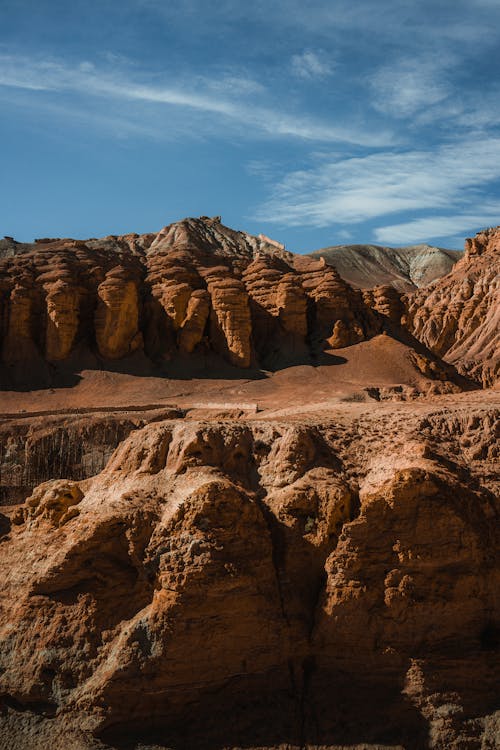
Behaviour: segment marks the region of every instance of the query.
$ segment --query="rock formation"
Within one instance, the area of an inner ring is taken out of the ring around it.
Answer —
[[[192,354],[199,345],[222,356],[230,365],[242,368],[289,360],[293,356],[316,356],[325,349],[345,346],[373,336],[383,327],[383,321],[364,304],[362,297],[322,262],[290,254],[283,246],[263,236],[259,238],[224,227],[217,218],[179,221],[154,235],[130,235],[85,241],[41,239],[27,252],[19,253],[0,261],[0,282],[4,335],[3,362],[32,359],[34,350],[49,361],[65,361],[76,351],[91,351],[108,361],[121,359],[143,349],[154,362],[174,359],[179,355]]]
[[[122,442],[102,473],[86,481],[55,479],[39,485],[11,517],[11,525],[2,538],[1,611],[10,615],[0,620],[0,683],[4,706],[0,724],[4,737],[22,737],[25,716],[38,716],[38,733],[30,735],[33,749],[52,746],[92,747],[97,738],[115,748],[123,738],[162,747],[322,747],[359,746],[445,749],[494,746],[496,697],[495,665],[498,661],[498,503],[484,478],[495,455],[494,414],[480,409],[471,417],[468,443],[453,421],[463,418],[463,409],[438,414],[431,411],[394,415],[382,426],[370,410],[348,426],[269,421],[209,422],[170,420],[151,423]],[[454,448],[454,464],[445,459],[442,419]]]
[[[405,309],[400,295],[394,287],[390,285],[382,285],[363,292],[363,298],[366,304],[382,315],[394,324],[399,325],[404,314]]]
[[[129,278],[127,272],[122,267],[116,267],[107,273],[106,277],[97,290],[98,302],[95,314],[95,335],[99,353],[104,357],[110,359],[118,359],[132,353],[142,346],[143,340],[138,328],[139,318],[139,302],[137,286],[134,280]]]
[[[47,309],[47,322],[45,347],[45,356],[49,361],[66,359],[71,353],[78,330],[80,319],[79,307],[80,303],[80,293],[78,288],[69,281],[59,277],[49,288],[46,299]]]
[[[369,289],[375,286],[390,285],[400,292],[410,292],[426,286],[451,271],[454,265],[462,257],[462,252],[421,244],[412,246],[394,248],[375,245],[344,245],[328,247],[311,253],[312,258],[322,257],[330,265],[336,269],[341,276],[353,286],[363,289]]]
[[[225,267],[217,268],[209,270],[206,276],[207,284],[211,302],[210,325],[210,335],[215,351],[223,355],[229,360],[230,364],[241,367],[249,367],[251,363],[251,322],[248,298],[244,285],[240,280],[228,277]]]
[[[62,363],[70,359],[74,368],[88,352],[105,360],[118,360],[143,351],[154,364],[213,351],[233,367],[279,367],[364,341],[386,329],[388,320],[395,332],[405,315],[400,295],[390,284],[362,292],[350,286],[325,260],[290,254],[281,244],[224,227],[218,217],[178,221],[154,235],[124,235],[84,241],[43,239],[0,261],[2,361],[8,365],[39,361]],[[408,298],[407,328],[438,356],[460,366],[464,374],[491,384],[495,378],[498,277],[495,268],[497,240],[491,233],[474,240],[452,274]],[[490,363],[483,372],[482,359],[487,358]]]
[[[500,229],[485,231],[467,243],[466,254],[449,275],[406,297],[389,283],[355,289],[322,259],[294,255],[272,239],[233,231],[212,217],[177,222],[156,234],[113,236],[85,241],[44,238],[26,249],[7,237],[0,267],[0,746],[13,750],[398,750],[488,750],[499,747],[500,606],[498,388],[488,388],[498,376],[498,260]],[[46,372],[48,382],[32,381],[37,372]]]
[[[456,366],[461,372],[486,386],[496,383],[500,370],[500,226],[480,233],[475,238],[467,240],[464,258],[458,262],[450,274],[437,281],[425,290],[410,295],[407,300],[408,310],[407,326],[417,338],[436,354]]]
[[[181,325],[179,335],[179,352],[191,354],[202,341],[210,311],[210,296],[206,290],[194,290],[190,295],[186,311],[186,315]]]

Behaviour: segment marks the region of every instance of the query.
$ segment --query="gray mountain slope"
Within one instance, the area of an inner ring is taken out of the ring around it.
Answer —
[[[462,251],[452,250],[421,244],[396,248],[365,244],[367,245],[341,245],[324,248],[310,253],[312,257],[323,257],[328,264],[336,268],[340,275],[352,285],[361,288],[369,288],[382,284],[390,284],[400,291],[410,291],[427,285],[436,279],[450,272],[453,266],[462,256]]]

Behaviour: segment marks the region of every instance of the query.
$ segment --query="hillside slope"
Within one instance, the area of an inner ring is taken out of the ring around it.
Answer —
[[[451,357],[457,346],[457,366],[487,384],[492,382],[498,339],[498,257],[500,230],[488,230],[467,243],[467,255],[449,275],[406,297],[390,285],[355,290],[321,259],[292,255],[278,243],[223,227],[218,217],[179,221],[159,232],[85,240],[43,240],[0,261],[0,746],[9,750],[460,750],[494,750],[499,737],[500,601],[498,434],[500,391],[475,387],[427,347]]]
[[[230,368],[256,371],[263,369],[275,370],[295,364],[319,364],[337,361],[331,353],[367,341],[384,332],[401,340],[399,321],[403,308],[388,286],[369,296],[350,286],[323,259],[291,254],[278,243],[224,227],[218,217],[178,221],[157,233],[127,235],[85,240],[59,239],[38,240],[29,250],[0,260],[0,380],[4,387],[24,382],[27,388],[36,376],[41,383],[57,385],[58,373],[91,369],[131,368],[144,374],[176,369],[180,376],[204,365],[214,377]],[[409,354],[414,342],[406,337],[410,367],[417,379],[457,380],[435,361],[430,369],[428,353],[420,351],[424,359]]]
[[[458,367],[460,371],[487,386],[496,383],[500,373],[500,226],[480,232],[475,238],[466,240],[464,257],[456,264],[450,274],[434,282],[431,286],[409,295],[407,300],[408,310],[406,325],[416,337],[437,355]]]
[[[444,249],[423,244],[396,248],[365,244],[363,245],[343,245],[324,248],[311,253],[311,257],[323,257],[327,263],[336,269],[342,278],[355,287],[365,289],[384,284],[390,284],[400,291],[410,291],[427,285],[436,279],[448,273],[463,254],[461,251]]]

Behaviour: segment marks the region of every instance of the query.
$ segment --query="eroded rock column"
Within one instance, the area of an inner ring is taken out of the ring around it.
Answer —
[[[212,274],[207,279],[212,304],[211,321],[211,336],[214,349],[228,358],[231,364],[241,368],[249,367],[251,363],[251,320],[248,296],[242,282],[238,279]]]
[[[142,335],[139,330],[139,300],[136,282],[123,267],[117,267],[108,272],[105,279],[98,288],[98,304],[95,316],[95,330],[97,345],[100,353],[104,358],[115,359],[120,358],[132,353],[143,346]]]
[[[46,358],[53,361],[62,360],[68,357],[73,347],[78,329],[79,321],[80,291],[73,285],[63,280],[59,280],[49,288],[46,300],[47,310],[47,321],[45,351]]]

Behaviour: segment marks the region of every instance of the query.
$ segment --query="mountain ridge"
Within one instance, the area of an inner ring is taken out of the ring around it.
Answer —
[[[463,255],[463,251],[447,249],[421,243],[421,244],[396,247],[368,244],[341,245],[328,247],[309,253],[312,257],[323,257],[329,265],[334,266],[341,276],[353,286],[367,289],[382,284],[389,284],[402,292],[408,292],[427,285],[436,279],[450,272],[454,265]]]

